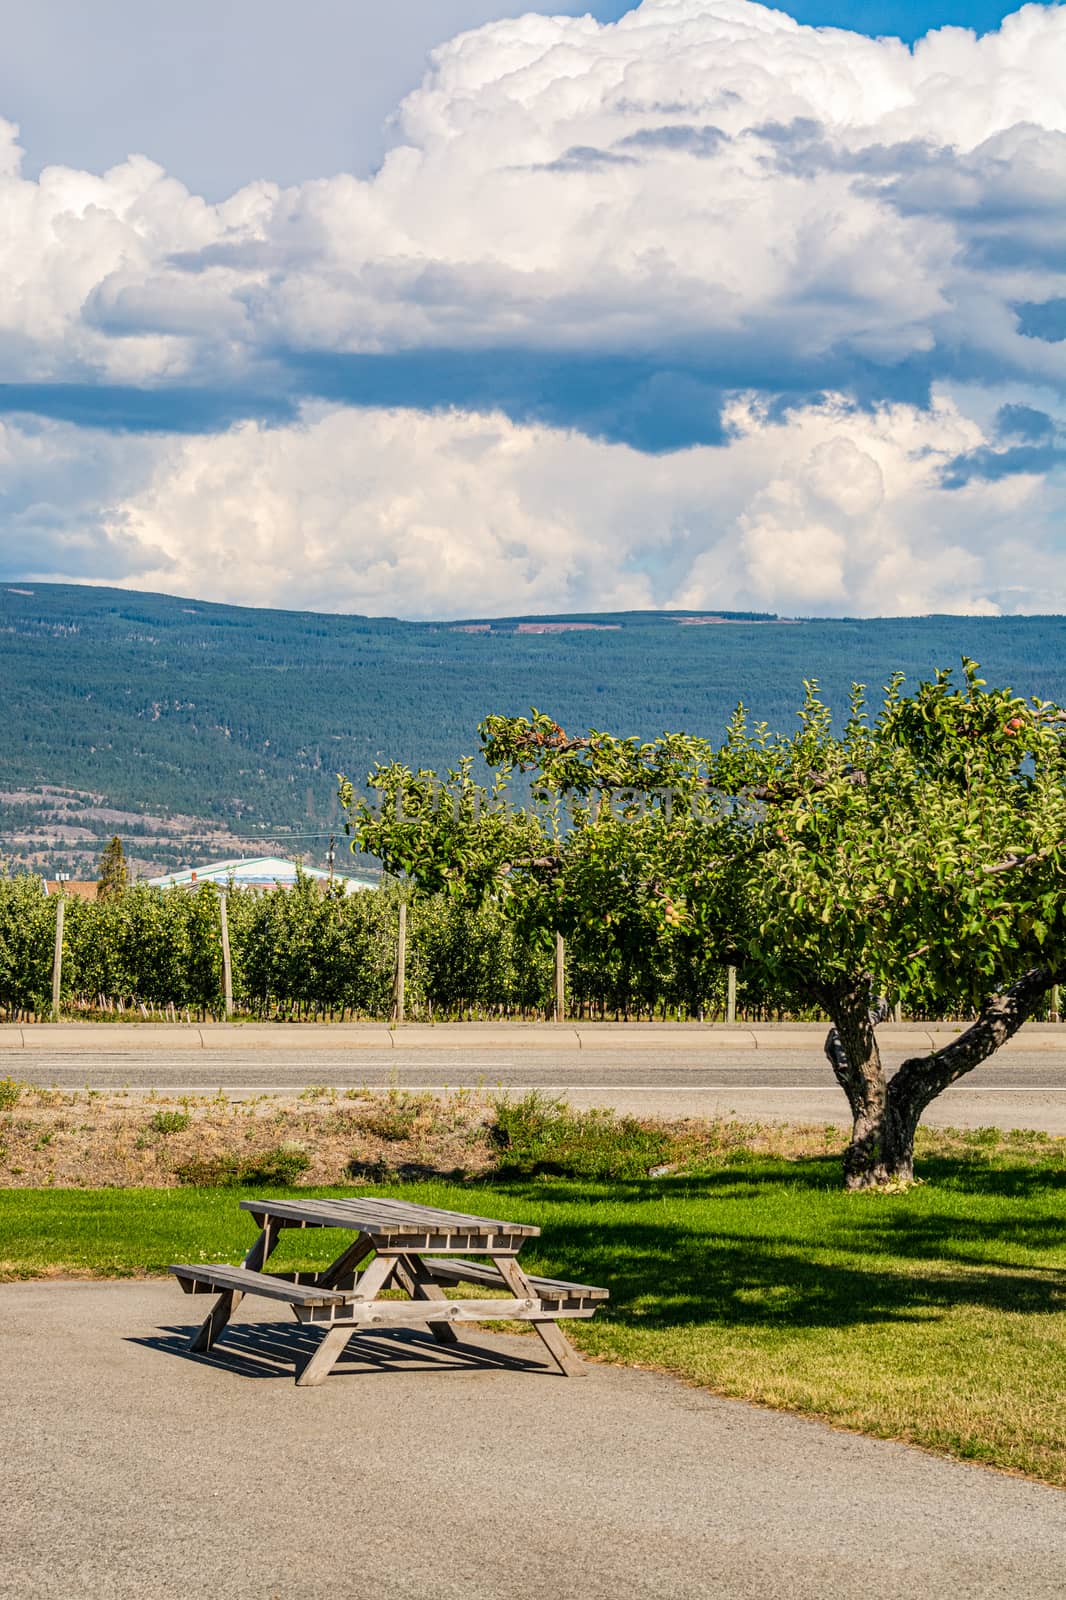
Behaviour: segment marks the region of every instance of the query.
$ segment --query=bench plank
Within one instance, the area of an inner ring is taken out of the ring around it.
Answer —
[[[302,1284],[246,1268],[220,1264],[171,1264],[168,1270],[178,1278],[187,1293],[197,1285],[205,1285],[209,1291],[251,1293],[283,1301],[294,1306],[309,1307],[344,1304],[351,1300],[351,1292],[338,1291],[307,1284]]]
[[[469,1282],[491,1287],[506,1286],[504,1276],[490,1264],[457,1259],[447,1260],[431,1258],[425,1264],[437,1282],[450,1284]],[[605,1301],[609,1299],[608,1289],[526,1274],[529,1282],[536,1290],[542,1300],[577,1298],[589,1300]]]

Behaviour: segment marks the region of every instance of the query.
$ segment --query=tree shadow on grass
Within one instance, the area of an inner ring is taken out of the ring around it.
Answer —
[[[898,1195],[821,1197],[828,1188],[840,1191],[836,1160],[799,1162],[789,1176],[795,1195],[795,1222],[782,1215],[779,1171],[763,1176],[740,1167],[702,1176],[607,1185],[513,1181],[492,1187],[511,1202],[515,1216],[549,1203],[541,1237],[522,1256],[539,1270],[610,1288],[610,1320],[643,1329],[715,1324],[736,1328],[844,1328],[861,1324],[929,1322],[964,1306],[1004,1313],[1051,1315],[1066,1310],[1066,1271],[1017,1259],[1017,1251],[1050,1250],[1063,1240],[1063,1216],[1049,1209],[1012,1216],[999,1214],[994,1200],[1014,1196],[1014,1173],[981,1168],[976,1192],[986,1198],[985,1215],[960,1214],[956,1197],[927,1189]],[[678,1201],[715,1202],[679,1215]],[[770,1195],[774,1203],[761,1211],[758,1202]]]
[[[1037,1194],[1060,1194],[1066,1191],[1066,1166],[1057,1158],[1031,1165],[1001,1164],[1001,1159],[993,1159],[987,1162],[970,1158],[954,1160],[946,1157],[929,1157],[916,1160],[916,1172],[928,1185],[980,1195],[988,1195],[1011,1199]]]

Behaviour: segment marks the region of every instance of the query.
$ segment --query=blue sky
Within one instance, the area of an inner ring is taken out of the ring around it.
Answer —
[[[934,28],[957,26],[985,32],[998,27],[1004,16],[1017,7],[997,3],[993,0],[940,0],[936,3],[928,3],[924,0],[856,0],[827,0],[827,3],[801,3],[787,4],[780,7],[801,22],[813,26],[830,26],[873,35],[894,35],[911,42]]]
[[[617,605],[753,605],[809,611],[1066,609],[1061,543],[1066,369],[1066,14],[1061,6],[800,3],[783,8],[798,25],[745,0],[646,0],[642,7],[502,4],[497,0],[303,0],[199,0],[145,6],[141,0],[43,1],[7,10],[0,91],[0,413],[0,578],[65,578],[189,590],[256,599],[419,615]]]
[[[589,13],[603,21],[617,20],[629,7],[614,0],[553,4],[483,0],[393,0],[385,7],[359,0],[246,0],[162,0],[98,0],[80,7],[67,0],[35,0],[31,6],[8,2],[4,9],[4,48],[0,61],[0,107],[23,128],[29,173],[53,161],[101,171],[136,150],[149,154],[197,192],[216,198],[258,177],[292,183],[342,170],[366,172],[379,160],[387,141],[386,121],[403,95],[418,86],[429,50],[465,28],[527,11]],[[949,23],[986,32],[1014,7],[989,0],[803,0],[778,7],[803,23],[913,39]]]

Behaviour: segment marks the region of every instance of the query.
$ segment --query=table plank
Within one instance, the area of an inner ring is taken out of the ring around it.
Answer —
[[[505,1236],[524,1239],[539,1236],[540,1229],[536,1226],[448,1211],[387,1199],[257,1199],[253,1201],[241,1200],[241,1208],[260,1214],[318,1226],[348,1227],[373,1236],[424,1236],[431,1234],[454,1233]]]
[[[530,1236],[539,1235],[540,1230],[534,1226],[448,1210],[385,1197],[344,1197],[332,1199],[329,1203],[340,1208],[363,1214],[369,1213],[398,1221],[410,1221],[418,1225],[424,1232],[427,1222],[437,1222],[448,1225],[456,1230],[467,1229],[502,1231]]]

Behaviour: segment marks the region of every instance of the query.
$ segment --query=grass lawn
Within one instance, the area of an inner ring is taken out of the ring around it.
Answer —
[[[911,1442],[1066,1485],[1066,1170],[1060,1150],[1012,1147],[992,1136],[993,1147],[925,1157],[925,1185],[900,1194],[847,1196],[841,1190],[837,1157],[791,1159],[742,1151],[703,1171],[609,1182],[546,1177],[404,1184],[404,1198],[539,1223],[544,1233],[522,1256],[531,1267],[610,1287],[611,1305],[592,1322],[570,1324],[576,1342],[594,1356],[670,1371],[720,1393],[820,1416],[842,1426]],[[85,1274],[119,1277],[163,1272],[170,1260],[237,1260],[252,1238],[252,1224],[236,1205],[241,1189],[0,1189],[0,1278]],[[336,1254],[335,1234],[287,1232],[272,1264],[312,1264]],[[359,1193],[397,1193],[394,1183]],[[189,1312],[175,1285],[175,1306]]]

